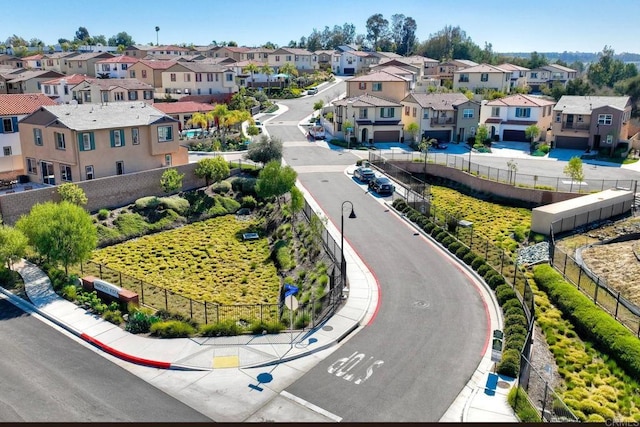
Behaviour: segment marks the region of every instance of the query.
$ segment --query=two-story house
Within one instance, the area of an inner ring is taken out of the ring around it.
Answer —
[[[259,47],[255,48],[251,48],[241,53],[241,57],[239,61],[249,61],[257,63],[264,64],[268,63],[269,55],[274,52],[275,49],[271,49],[263,47]]]
[[[454,72],[459,71],[463,69],[472,67],[480,65],[470,60],[454,59],[448,61],[440,62],[436,68],[436,74],[432,75],[433,78],[440,81],[439,85],[444,86],[448,83],[453,84]]]
[[[24,68],[24,63],[22,59],[23,58],[16,57],[12,55],[5,54],[1,54],[3,55],[0,55],[0,65],[5,65],[11,68],[15,69],[20,68]]]
[[[19,134],[20,130],[18,121],[26,116],[41,107],[47,105],[55,105],[55,102],[45,95],[39,94],[0,94],[0,150],[0,179],[15,179],[17,175],[23,174],[24,168]]]
[[[121,79],[130,77],[128,68],[139,61],[137,58],[130,57],[130,56],[121,55],[114,57],[100,60],[95,63],[94,75],[99,78],[104,79]]]
[[[329,71],[337,75],[340,68],[340,53],[334,50],[318,50],[314,52],[318,59],[318,66],[320,70]]]
[[[373,52],[369,52],[356,50],[345,50],[340,53],[339,65],[337,68],[337,73],[345,75],[357,75],[370,72],[374,66],[380,62],[381,58]]]
[[[453,86],[454,91],[462,90],[469,90],[474,93],[480,94],[486,91],[496,91],[505,93],[509,93],[511,86],[511,72],[488,64],[481,64],[476,66],[454,71]]]
[[[564,148],[582,149],[598,151],[605,148],[612,154],[619,142],[627,140],[629,136],[629,124],[631,113],[632,103],[629,96],[565,96],[561,97],[553,109],[553,122],[552,127],[555,147]]]
[[[540,93],[544,87],[550,88],[555,84],[559,84],[566,88],[567,82],[576,78],[577,76],[577,71],[557,64],[548,64],[535,69],[529,70],[527,73],[527,82],[533,93]]]
[[[20,121],[20,139],[24,160],[24,168],[31,181],[53,185],[66,182],[75,182],[142,171],[172,165],[179,165],[188,163],[187,149],[179,145],[178,122],[148,104],[141,102],[124,102],[101,105],[94,104],[43,106]]]
[[[67,76],[59,77],[42,82],[41,86],[42,88],[42,94],[50,96],[57,104],[68,103],[75,99],[72,89],[82,82],[90,78],[85,75],[77,74]]]
[[[179,62],[166,69],[162,74],[162,87],[164,92],[174,98],[179,99],[187,95],[233,94],[238,92],[239,87],[236,81],[236,74],[233,68],[228,66],[194,62],[195,63],[183,62]]]
[[[213,52],[213,58],[230,58],[236,61],[241,61],[244,54],[251,49],[246,47],[228,46],[224,46],[217,49]]]
[[[214,109],[215,105],[205,103],[190,101],[181,101],[179,102],[161,102],[152,104],[154,108],[159,110],[173,118],[179,121],[179,130],[186,129],[187,123],[195,113],[201,113],[206,114]]]
[[[44,69],[43,62],[43,58],[45,57],[41,54],[37,54],[35,55],[27,56],[22,58],[23,63],[25,68],[30,69],[36,70],[40,70]]]
[[[409,94],[411,87],[411,80],[385,71],[380,71],[351,78],[346,80],[347,88],[347,98],[351,98],[366,94],[370,94],[374,96],[399,102]]]
[[[175,57],[184,56],[182,55],[187,55],[192,51],[189,48],[172,45],[163,45],[159,46],[154,46],[144,47],[140,49],[146,49],[146,54],[142,57],[149,55],[153,56],[160,55],[169,55]],[[126,56],[126,50],[125,53]]]
[[[357,142],[365,143],[388,142],[399,142],[404,138],[401,117],[401,111],[402,105],[398,102],[366,94],[362,94],[357,96],[341,99],[333,103],[334,109],[333,134],[341,134],[347,139],[354,137]],[[348,122],[352,124],[348,129],[343,125]]]
[[[53,53],[45,54],[43,60],[43,69],[48,70],[56,71],[62,73],[63,67],[63,62],[65,58],[71,58],[80,54],[76,52],[55,52]]]
[[[268,63],[278,74],[280,68],[285,64],[290,63],[294,65],[299,72],[312,72],[319,67],[317,59],[317,55],[305,49],[293,48],[279,48],[269,54]]]
[[[139,61],[128,68],[129,74],[129,78],[135,78],[152,86],[157,93],[162,92],[162,73],[170,67],[176,64],[176,61],[139,60]],[[164,96],[163,94],[158,96]]]
[[[480,123],[485,124],[491,137],[498,136],[501,141],[512,141],[529,142],[525,132],[529,126],[536,125],[540,132],[539,138],[545,141],[547,130],[551,128],[552,116],[552,109],[556,102],[541,97],[521,94],[517,94],[503,98],[487,101],[483,101],[480,119]]]
[[[103,79],[87,78],[71,89],[73,99],[80,103],[95,103],[99,104],[104,103],[135,101],[142,101],[148,103],[153,103],[154,97],[154,88],[150,85],[135,79],[128,78],[120,79]]]
[[[8,73],[0,73],[0,81],[4,81],[5,93],[14,94],[41,93],[42,83],[53,78],[61,77],[64,75],[55,71],[39,70],[30,70],[20,69],[16,71]]]
[[[96,52],[94,53],[83,53],[72,57],[64,58],[62,61],[62,72],[67,75],[74,74],[85,74],[91,77],[96,77],[96,70],[95,65],[98,61],[114,57],[111,53],[105,52]]]
[[[462,93],[411,93],[401,101],[403,108],[402,120],[405,130],[410,123],[417,123],[419,127],[417,134],[418,141],[423,138],[430,139],[435,139],[441,142],[455,141],[460,142],[475,134],[479,116],[480,106],[478,102],[470,100]]]
[[[523,88],[527,86],[527,72],[530,71],[528,68],[519,66],[512,64],[508,63],[505,63],[498,65],[498,68],[511,72],[510,84],[510,88]]]

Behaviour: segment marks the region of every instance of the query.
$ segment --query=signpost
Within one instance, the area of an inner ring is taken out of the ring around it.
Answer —
[[[503,342],[504,333],[500,330],[493,330],[492,346],[491,357],[492,362],[500,362],[502,356]]]
[[[298,293],[299,289],[295,285],[285,284],[284,289],[285,287],[285,298],[284,302],[286,307],[290,310],[290,320],[291,340],[291,344],[293,347],[293,313],[299,306],[298,300],[293,296]]]

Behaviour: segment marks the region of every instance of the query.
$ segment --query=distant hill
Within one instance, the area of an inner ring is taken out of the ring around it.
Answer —
[[[545,56],[549,61],[553,62],[559,60],[561,60],[567,63],[571,63],[577,61],[588,63],[591,62],[597,62],[599,52],[591,53],[593,52],[568,52],[537,52],[540,54]],[[614,54],[615,59],[619,59],[625,62],[631,62],[640,61],[640,54],[623,52],[624,53]],[[532,52],[507,52],[505,53],[500,53],[500,55],[525,58],[529,58]]]

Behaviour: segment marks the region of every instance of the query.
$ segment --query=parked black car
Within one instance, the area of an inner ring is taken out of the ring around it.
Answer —
[[[358,167],[354,172],[354,177],[360,181],[364,183],[367,183],[376,178],[375,173],[372,169],[364,167]]]
[[[392,195],[395,191],[395,187],[389,179],[385,177],[379,177],[369,181],[368,185],[370,190],[374,191],[380,195]]]

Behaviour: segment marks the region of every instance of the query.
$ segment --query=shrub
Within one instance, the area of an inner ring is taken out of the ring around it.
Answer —
[[[221,205],[222,205],[227,213],[233,213],[237,212],[240,208],[241,206],[239,202],[231,198],[227,197],[217,197],[217,200],[219,200]]]
[[[437,235],[443,231],[441,227],[433,225],[435,226],[432,228],[430,233],[432,237],[436,238]]]
[[[517,298],[515,291],[511,287],[510,285],[504,284],[496,288],[495,292],[498,302],[501,306],[506,301],[513,298]]]
[[[512,387],[508,395],[508,401],[511,407],[513,407],[520,421],[524,423],[530,423],[534,422],[538,423],[542,421],[538,411],[531,404],[525,391],[520,387]]]
[[[504,322],[504,326],[505,330],[509,327],[513,325],[520,325],[524,327],[526,330],[527,322],[526,318],[523,313],[520,313],[516,314],[512,314],[505,316]]]
[[[520,354],[518,350],[512,349],[508,349],[503,352],[502,358],[497,367],[497,371],[499,374],[514,378],[518,377],[520,362]]]
[[[155,196],[148,196],[146,197],[140,198],[135,201],[135,209],[137,210],[154,209],[160,204],[160,200]]]
[[[497,273],[497,274],[490,276],[488,280],[486,281],[490,288],[494,290],[499,286],[504,284],[506,283],[504,277]]]
[[[297,329],[302,329],[309,325],[310,321],[310,317],[308,313],[298,313],[295,318],[294,323],[294,327]]]
[[[243,196],[241,200],[240,204],[242,208],[254,209],[257,205],[257,203],[256,199],[252,196]]]
[[[441,243],[442,243],[442,245],[448,248],[451,243],[455,242],[455,240],[452,236],[448,235],[449,236],[444,237]]]
[[[205,325],[200,328],[200,335],[207,337],[234,336],[242,334],[243,328],[237,324],[234,320],[225,320],[217,323],[209,324]]]
[[[477,272],[480,276],[484,277],[484,275],[487,271],[491,270],[491,267],[487,264],[483,264],[478,268]]]
[[[438,242],[442,242],[444,238],[449,236],[449,233],[443,230],[441,230],[435,237]]]
[[[183,198],[175,196],[177,197],[164,197],[160,198],[160,204],[166,209],[170,209],[174,211],[180,215],[184,215],[189,209],[190,205],[189,201]]]
[[[505,341],[504,339],[503,351],[514,349],[513,350],[521,351],[524,345],[526,338],[526,334],[511,333],[505,336]]]
[[[424,228],[430,221],[425,217],[421,215],[420,216],[416,222],[421,229],[425,229]]]
[[[476,271],[477,271],[479,267],[486,264],[485,260],[482,257],[476,256],[473,261],[472,260],[471,267]]]
[[[462,245],[461,243],[457,241],[452,239],[448,245],[447,244],[448,249],[451,253],[455,254],[456,252]]]
[[[111,212],[107,209],[100,209],[97,216],[99,220],[103,220],[107,219],[110,213]]]
[[[228,181],[221,181],[212,185],[211,190],[213,193],[220,194],[225,194],[231,191],[232,187],[232,184]]]
[[[463,260],[470,252],[469,248],[468,248],[465,246],[461,246],[456,252],[455,254],[458,258]]]
[[[149,333],[151,325],[159,321],[158,317],[149,315],[143,311],[136,311],[131,313],[125,329],[127,331],[134,334],[145,333]]]
[[[516,305],[510,304],[508,307],[506,303],[505,302],[505,306],[502,307],[503,314],[505,318],[510,315],[518,314],[519,315],[525,316],[525,314],[524,310],[520,305]],[[507,301],[510,302],[514,300],[512,300]]]
[[[410,221],[415,223],[417,220],[417,219],[421,217],[421,214],[414,210],[412,210],[407,216]]]
[[[286,327],[280,323],[276,321],[268,322],[260,321],[256,321],[250,325],[249,330],[254,334],[261,334],[266,331],[267,334],[274,334],[278,333]]]
[[[77,287],[74,285],[67,285],[63,287],[62,292],[62,296],[66,299],[70,301],[75,301],[77,297]]]
[[[405,200],[400,198],[397,198],[399,199],[395,199],[392,203],[392,206],[396,209],[400,211],[402,211],[404,207],[408,206]]]
[[[510,310],[512,308],[517,308],[521,310],[522,310],[522,306],[520,302],[517,298],[515,298],[507,301],[503,304],[501,305],[503,312],[506,316],[506,312]]]
[[[118,310],[108,310],[104,312],[103,317],[107,321],[116,325],[121,325],[124,321],[121,312]]]
[[[164,338],[170,338],[189,337],[195,333],[195,328],[190,324],[186,322],[177,320],[169,320],[167,321],[160,321],[152,324],[150,330],[151,334]]]
[[[505,327],[504,330],[505,337],[507,337],[513,335],[526,335],[527,333],[527,328],[521,324],[509,324],[511,325]]]
[[[436,227],[435,224],[430,221],[428,221],[423,228],[424,231],[428,233],[429,233]]]
[[[361,166],[364,160],[362,159],[358,159],[356,162],[356,166]]]
[[[492,268],[490,268],[484,273],[483,278],[488,282],[492,277],[499,276],[500,276],[498,272]]]
[[[471,251],[470,251],[465,247],[468,251],[463,257],[462,259],[467,265],[471,265],[471,264],[476,258],[477,257],[475,253]]]

